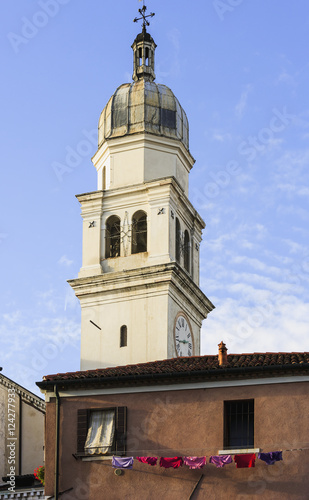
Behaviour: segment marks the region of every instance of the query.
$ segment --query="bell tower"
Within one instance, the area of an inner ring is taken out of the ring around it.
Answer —
[[[133,43],[133,82],[119,86],[101,113],[98,134],[98,149],[92,160],[97,172],[97,191],[76,196],[81,204],[83,223],[83,259],[78,278],[69,281],[81,303],[81,370],[145,362],[181,356],[200,355],[200,332],[202,321],[214,307],[199,287],[199,249],[204,222],[188,199],[189,173],[195,162],[189,151],[189,127],[186,114],[172,91],[164,85],[155,83],[154,60],[156,44],[146,30],[148,24],[146,10],[144,6],[139,10],[144,27]]]

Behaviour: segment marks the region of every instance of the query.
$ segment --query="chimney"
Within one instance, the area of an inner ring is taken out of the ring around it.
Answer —
[[[227,357],[227,350],[226,346],[222,340],[220,344],[218,344],[219,350],[218,358],[220,366],[227,365],[228,362]]]

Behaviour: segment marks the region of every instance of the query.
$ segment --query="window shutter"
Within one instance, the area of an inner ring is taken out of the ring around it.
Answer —
[[[86,409],[79,409],[77,415],[77,453],[84,453],[84,447],[87,435],[88,429],[88,410]]]
[[[116,427],[115,446],[115,450],[117,455],[125,455],[126,451],[126,436],[127,414],[127,407],[115,407],[116,423]]]

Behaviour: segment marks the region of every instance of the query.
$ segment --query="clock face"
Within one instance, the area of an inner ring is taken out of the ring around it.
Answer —
[[[175,322],[174,331],[174,335],[176,351],[178,356],[192,356],[193,352],[193,340],[191,328],[188,320],[183,313],[179,313],[176,318]]]

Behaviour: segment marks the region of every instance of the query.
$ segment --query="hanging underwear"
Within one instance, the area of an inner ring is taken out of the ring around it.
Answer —
[[[205,456],[203,457],[184,457],[184,465],[188,466],[191,469],[202,469],[206,463],[206,458]]]
[[[277,461],[283,460],[282,457],[282,451],[277,451],[275,452],[263,453],[259,453],[258,456],[258,458],[266,462],[266,464],[271,465],[272,465]]]
[[[232,463],[232,459],[231,455],[220,455],[218,456],[211,456],[209,462],[209,463],[213,463],[218,468],[224,467],[224,465]]]
[[[140,462],[151,465],[151,466],[155,466],[157,463],[158,458],[156,457],[136,457],[136,461],[137,460]]]
[[[160,460],[160,467],[169,468],[177,468],[182,466],[183,465],[183,461],[182,457],[175,457],[171,458],[161,457]]]
[[[119,457],[113,456],[112,459],[112,466],[113,468],[128,469],[132,469],[133,467],[134,458],[132,457]]]
[[[256,458],[255,454],[239,454],[234,456],[234,460],[236,463],[236,467],[239,468],[246,468],[255,467],[255,458]]]

